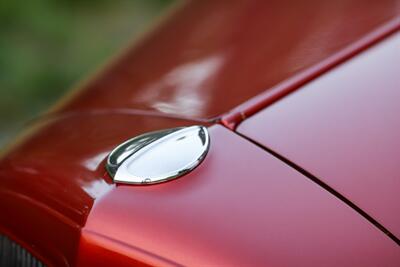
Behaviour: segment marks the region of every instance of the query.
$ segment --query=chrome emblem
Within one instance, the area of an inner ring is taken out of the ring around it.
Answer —
[[[106,165],[106,169],[115,182],[120,183],[138,184],[142,185],[147,184],[154,184],[163,182],[177,178],[189,172],[198,166],[207,154],[209,147],[209,135],[206,127],[200,126],[193,126],[189,127],[177,128],[154,132],[147,133],[128,140],[117,147],[109,154]]]

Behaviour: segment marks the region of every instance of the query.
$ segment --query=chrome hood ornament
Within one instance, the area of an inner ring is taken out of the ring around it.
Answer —
[[[147,133],[128,140],[117,147],[109,154],[106,165],[106,169],[115,182],[121,183],[138,184],[154,184],[164,182],[181,176],[189,172],[198,166],[207,154],[209,147],[209,135],[206,127],[200,126],[192,126]]]

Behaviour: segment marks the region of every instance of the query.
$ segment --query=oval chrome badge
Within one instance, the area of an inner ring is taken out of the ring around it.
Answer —
[[[163,182],[177,178],[189,172],[198,166],[207,154],[209,147],[209,135],[206,127],[200,126],[193,126],[189,127],[177,128],[154,132],[147,133],[128,140],[117,147],[109,154],[106,165],[106,169],[115,182],[121,183],[138,184],[154,184]]]

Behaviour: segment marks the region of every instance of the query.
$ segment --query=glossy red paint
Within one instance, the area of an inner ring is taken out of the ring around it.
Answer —
[[[382,0],[378,1],[242,1],[191,1],[162,26],[137,46],[132,48],[98,77],[87,84],[80,93],[55,111],[56,115],[41,121],[0,160],[0,231],[22,244],[49,265],[118,265],[233,264],[353,266],[400,265],[399,247],[359,214],[301,174],[254,145],[220,126],[211,126],[211,150],[204,163],[189,175],[168,183],[146,187],[114,185],[104,171],[104,160],[109,151],[126,139],[148,131],[206,122],[232,110],[236,112],[239,104],[266,90],[272,90],[289,79],[333,60],[344,59],[343,55],[352,55],[396,28],[399,1]],[[343,170],[323,169],[337,159],[317,157],[318,148],[312,144],[298,151],[284,150],[304,157],[305,166],[339,175]],[[299,121],[306,122],[309,128],[298,134],[299,139],[304,138],[320,123],[327,123],[309,118],[284,117],[302,100],[295,100],[294,106],[282,111],[282,121],[273,121],[270,131],[284,131],[286,124],[296,126]],[[375,211],[388,199],[397,200],[391,190],[373,205],[373,195],[367,204],[371,206],[371,214],[384,223],[391,219],[385,208],[381,213]],[[357,151],[348,148],[362,132],[357,132],[336,148],[337,156],[353,161]],[[381,170],[384,174],[395,175],[394,158],[390,154],[376,153],[374,159],[390,169]],[[372,138],[377,138],[379,120],[382,110],[370,114],[373,124],[354,124],[365,128]],[[341,112],[325,113],[339,120],[339,130],[349,126],[351,116],[359,115]],[[369,165],[364,174],[366,187],[373,188],[368,179],[374,170]],[[354,160],[354,170],[360,170],[365,156]],[[329,101],[313,102],[312,93],[309,106],[329,105]],[[398,127],[384,124],[395,130],[384,135],[390,141]],[[320,132],[326,142],[326,147],[333,146],[332,139]],[[359,109],[370,103],[370,98],[364,103],[354,98]],[[388,106],[397,112],[393,98],[388,97]],[[292,144],[292,136],[275,140]],[[375,146],[377,151],[395,152],[387,147],[382,147]],[[330,98],[338,100],[342,95],[334,92]],[[395,228],[396,219],[389,222],[391,230]],[[250,102],[250,108],[264,102]],[[361,190],[358,181],[353,190]],[[321,166],[312,165],[314,158]],[[393,114],[386,114],[394,122]],[[190,121],[177,118],[186,116]],[[339,158],[339,163],[348,163]]]
[[[221,119],[221,123],[230,129],[235,130],[236,128],[242,121],[260,111],[267,106],[275,102],[314,79],[354,56],[392,34],[400,29],[400,17],[397,17],[384,25],[338,52],[307,69],[298,73],[278,84],[243,103],[236,107],[227,114],[224,114]]]
[[[95,200],[115,186],[108,177],[104,178],[105,172],[103,161],[109,152],[117,145],[125,140],[137,135],[150,131],[193,124],[189,121],[158,118],[126,114],[106,114],[89,115],[79,114],[41,122],[36,125],[37,129],[22,140],[0,162],[0,232],[5,233],[22,244],[48,263],[57,266],[74,265],[80,237],[80,228],[85,225],[86,219]]]
[[[384,41],[302,88],[243,122],[237,129],[240,133],[273,150],[311,173],[343,195],[389,230],[394,235],[400,238],[400,215],[399,211],[400,195],[400,167],[399,163],[400,153],[400,107],[399,103],[400,95],[400,52],[400,32]]]
[[[398,266],[400,262],[400,253],[397,245],[356,212],[319,186],[253,144],[221,126],[217,125],[210,128],[211,148],[204,162],[192,172],[180,179],[153,186],[117,185],[96,202],[82,231],[79,266],[129,266],[136,264],[163,266],[177,265],[192,266]]]
[[[366,45],[361,40],[376,29],[397,18],[400,12],[398,0],[377,0],[373,1],[355,0],[325,1],[315,0],[305,1],[281,0],[190,1],[165,23],[140,43],[129,50],[98,77],[87,84],[77,97],[65,104],[58,112],[105,109],[128,109],[146,111],[159,114],[206,119],[219,117],[245,101],[278,85],[323,61],[329,66],[346,56],[352,55]]]

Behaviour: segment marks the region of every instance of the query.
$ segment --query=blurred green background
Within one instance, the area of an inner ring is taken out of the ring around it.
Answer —
[[[27,1],[9,0],[0,0],[0,144],[0,148],[15,135],[25,122],[34,117],[45,110],[77,82],[92,72],[133,39],[148,28],[154,20],[164,12],[172,4],[173,0],[116,0],[112,1],[100,0],[31,0]]]

